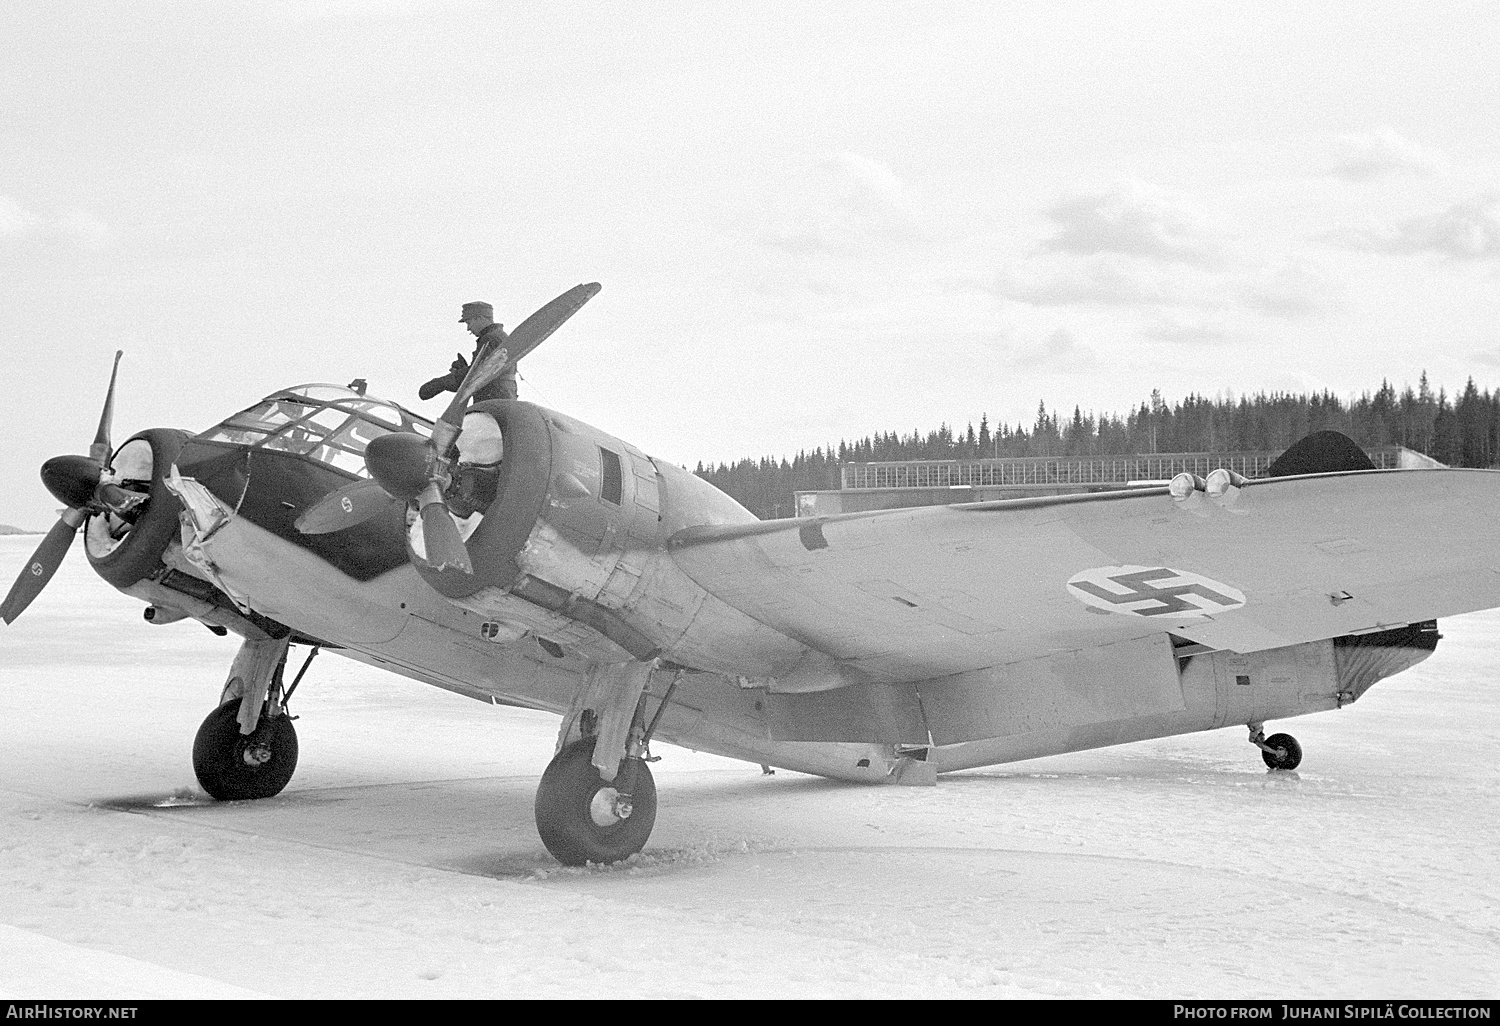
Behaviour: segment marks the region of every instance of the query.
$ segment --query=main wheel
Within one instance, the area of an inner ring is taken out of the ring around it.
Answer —
[[[1266,739],[1265,744],[1272,748],[1280,748],[1284,754],[1278,759],[1274,753],[1262,750],[1262,757],[1268,768],[1275,770],[1293,770],[1299,765],[1302,758],[1302,749],[1294,737],[1284,733],[1278,733]]]
[[[199,783],[207,793],[217,800],[237,800],[266,798],[278,794],[292,778],[298,760],[298,740],[291,720],[286,714],[272,719],[262,715],[255,731],[247,736],[241,734],[237,717],[240,701],[236,698],[220,706],[206,717],[196,735],[193,747],[193,767]]]
[[[591,762],[595,739],[590,737],[573,742],[557,754],[545,770],[536,794],[535,815],[538,831],[547,850],[564,865],[582,865],[588,862],[609,863],[625,859],[643,848],[653,827],[656,811],[656,788],[649,768],[643,760],[623,760],[614,782],[604,782]],[[632,770],[634,777],[627,809],[617,785],[626,783]]]

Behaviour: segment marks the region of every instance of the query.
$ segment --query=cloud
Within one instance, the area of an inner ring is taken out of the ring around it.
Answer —
[[[1401,136],[1389,127],[1383,127],[1369,134],[1340,136],[1339,143],[1344,155],[1342,161],[1327,173],[1352,181],[1363,181],[1395,174],[1431,175],[1444,173],[1450,168],[1450,160],[1441,152],[1423,147]]]
[[[38,218],[16,201],[8,196],[0,195],[0,236],[17,236],[26,234],[33,229],[38,222]]]
[[[1164,321],[1144,329],[1141,334],[1149,340],[1160,341],[1182,346],[1200,348],[1213,348],[1245,342],[1247,336],[1243,333],[1219,324],[1201,321]]]
[[[1442,212],[1411,218],[1393,227],[1386,227],[1340,230],[1324,236],[1327,240],[1352,249],[1395,254],[1437,253],[1458,260],[1481,260],[1500,256],[1500,221],[1496,217],[1494,208],[1500,203],[1500,196],[1487,194],[1454,205]]]
[[[1242,294],[1243,305],[1266,314],[1286,318],[1302,317],[1323,312],[1335,305],[1344,287],[1320,269],[1301,261],[1289,260],[1277,266],[1267,268],[1249,282]]]
[[[1287,319],[1320,313],[1335,305],[1344,286],[1317,266],[1290,257],[1275,263],[1264,255],[1223,246],[1212,238],[1203,218],[1186,202],[1150,184],[1129,182],[1106,191],[1074,195],[1058,202],[1047,214],[1062,229],[1026,258],[1006,269],[998,276],[994,291],[1007,298],[1041,307],[1089,305],[1175,311],[1175,317],[1189,317],[1196,326],[1205,315],[1238,309]],[[1160,339],[1208,341],[1213,333],[1199,327],[1188,328],[1152,328]]]
[[[997,284],[999,292],[1009,298],[1039,306],[1062,306],[1080,304],[1119,306],[1174,304],[1183,301],[1186,291],[1184,283],[1167,273],[1160,265],[1128,260],[1113,254],[1104,254],[1079,262],[1032,262],[1003,272]]]
[[[1139,182],[1127,182],[1106,191],[1076,195],[1062,200],[1047,213],[1060,228],[1059,234],[1041,242],[1041,251],[1082,255],[1117,253],[1162,261],[1191,264],[1209,264],[1216,260],[1216,248],[1204,238],[1197,215],[1183,201],[1154,186]]]
[[[1015,347],[1006,363],[1011,367],[1065,373],[1081,373],[1095,370],[1098,360],[1092,349],[1081,344],[1073,334],[1064,328],[1059,328],[1034,345]]]
[[[882,199],[889,204],[900,206],[905,203],[905,184],[890,168],[881,163],[852,152],[842,152],[829,159],[824,165],[837,168],[869,193]]]
[[[1414,218],[1402,224],[1397,242],[1408,251],[1435,251],[1460,259],[1482,259],[1500,255],[1500,223],[1493,212],[1499,199],[1493,194],[1456,204],[1440,214]]]
[[[776,198],[767,217],[767,226],[757,239],[762,245],[795,254],[869,255],[893,248],[908,248],[926,239],[914,200],[904,182],[886,165],[858,154],[844,152],[821,161],[797,181],[789,183]]]
[[[62,215],[58,220],[58,225],[62,232],[83,249],[95,252],[101,251],[109,247],[113,240],[113,234],[107,225],[85,210],[73,209]]]
[[[1034,257],[1000,273],[994,289],[1007,298],[1040,307],[1087,305],[1206,311],[1221,311],[1237,307],[1275,317],[1292,318],[1318,314],[1335,305],[1343,286],[1317,267],[1300,260],[1285,260],[1278,264],[1237,268],[1194,268],[1113,254],[1101,254],[1083,260],[1061,257]]]

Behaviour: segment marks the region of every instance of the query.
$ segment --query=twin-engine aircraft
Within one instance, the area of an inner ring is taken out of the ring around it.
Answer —
[[[1500,605],[1500,472],[1467,470],[1380,471],[1343,435],[1312,435],[1285,452],[1266,479],[1181,474],[1166,487],[762,522],[697,476],[570,417],[524,401],[471,401],[472,395],[560,325],[599,289],[584,284],[547,305],[473,367],[436,423],[388,401],[327,384],[287,388],[200,434],[157,427],[110,447],[114,376],[91,455],[49,459],[42,480],[66,508],[0,608],[9,624],[50,578],[81,526],[88,560],[109,584],[142,601],[153,625],[192,619],[244,639],[217,704],[195,736],[193,766],[204,791],[221,801],[272,797],[288,784],[297,763],[297,739],[286,704],[316,652],[328,650],[486,702],[548,710],[563,716],[556,754],[536,790],[535,819],[544,846],[564,864],[619,861],[643,849],[658,811],[648,748],[653,739],[758,763],[862,783],[934,784],[942,772],[1240,724],[1271,770],[1295,768],[1302,750],[1289,734],[1264,735],[1264,722],[1343,706],[1435,650],[1436,618]],[[293,644],[309,651],[290,686],[284,675]]]

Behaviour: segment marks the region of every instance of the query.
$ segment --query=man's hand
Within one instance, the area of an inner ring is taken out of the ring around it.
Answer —
[[[441,376],[433,379],[420,386],[418,394],[420,399],[428,400],[446,391],[456,391],[451,382],[451,374]]]
[[[455,361],[451,364],[449,373],[428,381],[419,388],[419,398],[426,400],[448,391],[457,392],[471,368],[462,353],[457,353]]]

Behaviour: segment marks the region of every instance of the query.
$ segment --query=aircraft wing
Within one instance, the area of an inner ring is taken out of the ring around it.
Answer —
[[[1251,652],[1500,606],[1500,471],[1446,470],[1347,472],[1251,481],[1221,507],[1199,492],[1179,503],[1164,488],[885,511],[722,527],[688,528],[672,538],[674,556],[687,573],[721,600],[835,659],[869,680],[912,681],[1165,632],[1216,649]]]

